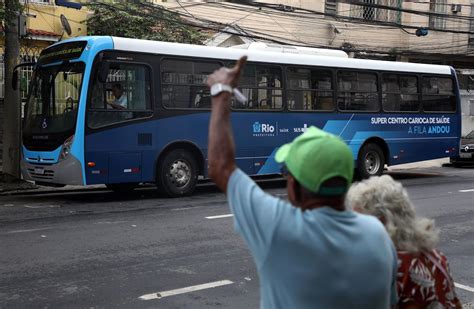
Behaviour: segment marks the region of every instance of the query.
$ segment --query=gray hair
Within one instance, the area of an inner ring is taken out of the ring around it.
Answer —
[[[438,241],[439,230],[435,229],[433,220],[425,218],[416,218],[415,211],[407,192],[400,183],[393,180],[393,178],[387,175],[377,177],[373,177],[358,183],[353,184],[349,190],[346,199],[346,207],[349,209],[355,209],[363,213],[375,216],[382,220],[397,250],[413,252],[429,251],[433,249]]]

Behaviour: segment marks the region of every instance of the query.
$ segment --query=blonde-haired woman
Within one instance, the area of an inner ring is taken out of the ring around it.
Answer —
[[[439,230],[435,229],[433,220],[425,218],[417,218],[412,204],[406,191],[400,183],[395,181],[388,174],[378,177],[374,177],[352,185],[347,195],[346,202],[348,207],[365,214],[376,216],[385,226],[397,250],[399,262],[398,277],[399,308],[463,308],[455,293],[455,289],[446,257],[435,248],[438,241]]]

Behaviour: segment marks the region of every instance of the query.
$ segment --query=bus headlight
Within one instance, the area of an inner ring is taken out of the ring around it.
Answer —
[[[59,159],[60,161],[64,160],[68,157],[70,153],[70,149],[72,145],[74,138],[74,134],[67,139],[65,141],[63,144],[60,155]]]

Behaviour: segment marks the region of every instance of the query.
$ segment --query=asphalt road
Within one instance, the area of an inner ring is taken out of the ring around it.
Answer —
[[[153,189],[142,189],[131,195],[122,197],[105,190],[82,191],[6,196],[0,196],[0,308],[209,308],[257,308],[259,304],[258,278],[251,258],[242,240],[234,233],[232,219],[224,196],[213,185],[202,185],[192,197],[173,199],[160,198]],[[461,287],[456,290],[463,303],[474,303],[474,168],[457,169],[444,167],[391,173],[404,183],[416,205],[419,214],[436,219],[437,226],[441,229],[441,241],[439,247],[449,259],[454,279]],[[272,194],[285,196],[284,182],[279,180],[260,182]]]

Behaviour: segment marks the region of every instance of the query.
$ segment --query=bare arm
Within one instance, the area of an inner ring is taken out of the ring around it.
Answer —
[[[107,102],[107,104],[111,106],[112,108],[120,110],[124,110],[127,109],[123,106],[116,103],[111,102]]]
[[[221,190],[226,192],[229,178],[236,167],[235,160],[235,148],[234,144],[230,118],[231,108],[231,94],[224,92],[212,98],[212,109],[209,127],[208,164],[208,171],[209,175]],[[241,71],[246,61],[246,57],[242,57],[232,69],[222,68],[210,75],[206,83],[210,86],[219,83],[230,85],[233,87],[237,86]]]

